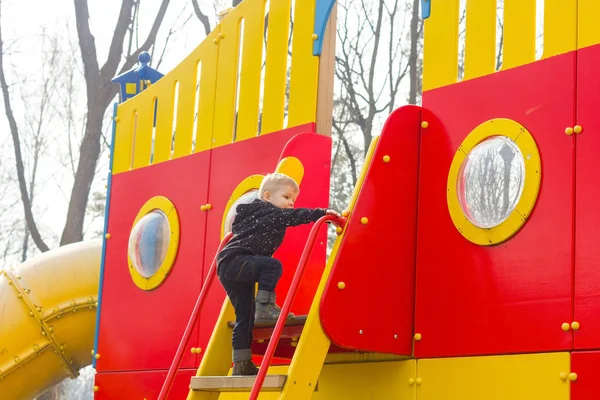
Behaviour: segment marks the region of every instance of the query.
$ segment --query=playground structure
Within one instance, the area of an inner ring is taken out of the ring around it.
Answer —
[[[291,175],[301,186],[297,207],[326,207],[329,194],[335,10],[334,0],[270,0],[244,0],[177,68],[163,76],[150,68],[144,55],[139,69],[118,78],[122,101],[115,109],[104,240],[56,249],[0,276],[0,393],[3,399],[29,399],[92,361],[96,369],[95,399],[245,399],[260,394],[260,399],[510,399],[589,400],[600,390],[596,365],[600,360],[600,275],[596,228],[600,223],[598,167],[600,116],[595,108],[600,80],[600,31],[595,26],[600,7],[594,0],[544,0],[543,56],[536,60],[536,0],[504,0],[503,68],[496,72],[496,0],[467,0],[464,77],[458,81],[459,0],[422,0],[425,34],[423,107],[405,106],[393,112],[371,146],[344,220],[329,221],[339,225],[337,242],[326,262],[326,233],[321,224],[290,229],[276,257],[284,263],[284,274],[276,292],[285,309],[307,318],[293,325],[255,328],[253,351],[267,377],[230,377],[232,309],[213,273],[215,252],[227,235],[236,205],[251,198],[264,174],[277,170]]]

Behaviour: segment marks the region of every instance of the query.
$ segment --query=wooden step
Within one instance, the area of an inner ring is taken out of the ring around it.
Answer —
[[[199,377],[192,377],[190,388],[195,391],[212,392],[250,392],[254,383],[256,376],[201,376]],[[261,391],[281,391],[287,377],[286,375],[266,375],[263,386]]]

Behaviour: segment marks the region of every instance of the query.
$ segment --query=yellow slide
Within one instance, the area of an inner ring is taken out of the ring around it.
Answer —
[[[94,336],[102,241],[94,240],[61,247],[47,252],[29,260],[14,269],[0,270],[0,398],[4,400],[30,399],[42,393],[48,388],[68,377],[75,378],[80,368],[91,365]]]

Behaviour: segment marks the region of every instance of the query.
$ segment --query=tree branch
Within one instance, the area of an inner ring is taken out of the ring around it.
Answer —
[[[97,60],[97,55],[94,36],[92,35],[89,24],[89,12],[87,0],[74,0],[76,22],[79,42],[84,68],[84,75],[86,83],[98,81],[99,68]],[[92,89],[88,83],[87,87],[88,105],[94,98],[95,94],[89,89]]]
[[[142,45],[132,54],[126,59],[124,64],[120,70],[118,74],[120,74],[132,68],[138,60],[138,55],[144,51],[148,51],[152,45],[155,43],[158,31],[162,23],[168,7],[170,0],[162,0],[161,6],[158,11],[151,29],[146,39]],[[116,86],[111,93],[116,93],[117,91]],[[109,76],[111,78],[116,74],[113,74]]]
[[[116,71],[120,62],[123,49],[125,36],[132,21],[132,11],[135,1],[136,0],[122,0],[121,7],[112,39],[107,59],[100,71],[101,76],[107,76],[114,77]]]
[[[14,146],[16,166],[20,191],[27,225],[36,246],[43,252],[50,250],[42,238],[37,227],[33,216],[31,202],[27,191],[27,187],[25,179],[24,169],[18,128],[14,115],[11,104],[8,87],[4,71],[4,59],[3,38],[0,30],[0,84],[4,101],[6,114],[8,119]],[[1,1],[0,3],[0,18],[1,16]]]
[[[199,6],[198,1],[199,0],[192,0],[192,4],[196,15],[200,21],[203,25],[205,30],[205,34],[208,36],[209,35],[211,31],[210,22],[208,16],[202,12]]]

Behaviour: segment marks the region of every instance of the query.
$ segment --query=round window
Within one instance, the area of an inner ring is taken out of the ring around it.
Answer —
[[[258,198],[258,190],[254,189],[244,194],[237,199],[233,204],[229,210],[226,217],[225,222],[224,229],[224,233],[227,234],[232,231],[232,225],[234,220],[237,213],[237,206],[241,204],[248,204],[252,202]]]
[[[156,274],[164,261],[169,247],[170,239],[170,228],[169,221],[165,213],[159,210],[153,210],[140,219],[135,225],[130,234],[128,250],[129,258],[133,267],[143,278],[149,278]]]
[[[491,228],[499,225],[507,219],[516,207],[522,195],[525,181],[525,160],[518,146],[510,139],[504,136],[493,136],[476,145],[467,155],[461,166],[457,182],[457,192],[462,210],[469,221],[476,226],[482,228]]]

